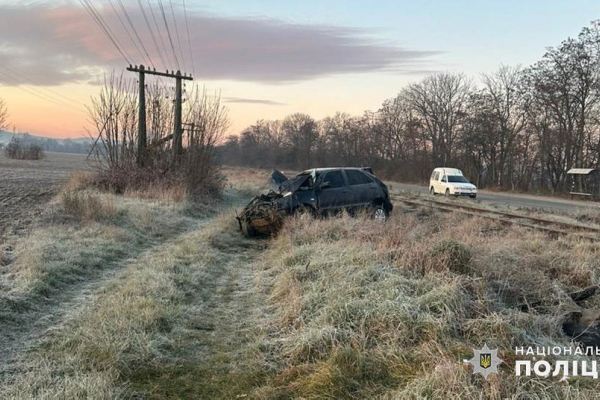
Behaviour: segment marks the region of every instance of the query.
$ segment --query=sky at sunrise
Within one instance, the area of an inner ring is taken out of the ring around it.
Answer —
[[[502,64],[527,66],[541,58],[547,47],[557,45],[569,36],[575,36],[593,20],[600,19],[600,0],[447,1],[437,0],[404,1],[308,0],[299,1],[251,0],[91,0],[95,10],[125,51],[123,56],[79,1],[0,1],[0,97],[8,104],[10,124],[18,130],[51,137],[83,137],[87,126],[85,106],[99,91],[104,75],[114,72],[136,79],[136,75],[125,70],[128,64],[147,64],[150,58],[158,71],[180,69],[193,74],[196,83],[220,95],[229,112],[232,134],[260,119],[280,119],[293,112],[304,112],[318,120],[337,111],[359,114],[366,110],[377,110],[385,99],[393,97],[406,85],[438,71],[463,72],[477,81],[481,73],[491,73]],[[165,27],[165,18],[170,28],[171,41]],[[145,45],[145,49],[138,44],[137,36]]]

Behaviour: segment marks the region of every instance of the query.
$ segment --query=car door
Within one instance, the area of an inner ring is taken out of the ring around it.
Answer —
[[[440,193],[444,194],[448,186],[447,181],[447,176],[445,175],[444,174],[440,180],[439,190],[439,194]]]
[[[375,199],[381,195],[378,184],[371,178],[361,171],[357,170],[348,169],[344,171],[347,177],[350,189],[354,197],[354,207],[361,207],[371,205]]]
[[[351,206],[354,202],[354,198],[350,190],[345,177],[341,170],[333,170],[325,173],[320,177],[318,185],[319,189],[318,194],[318,199],[319,211],[323,213],[331,213],[340,211]]]

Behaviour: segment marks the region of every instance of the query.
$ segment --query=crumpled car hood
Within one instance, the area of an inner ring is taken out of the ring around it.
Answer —
[[[282,194],[289,192],[293,193],[308,179],[310,178],[310,175],[299,175],[288,180],[284,174],[277,170],[273,169],[271,176],[271,182],[274,187]]]
[[[277,188],[284,182],[288,180],[288,178],[281,172],[275,169],[273,169],[270,176],[271,182],[271,184],[277,187]]]

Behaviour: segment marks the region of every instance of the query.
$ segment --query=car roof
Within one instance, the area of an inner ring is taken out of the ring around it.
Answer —
[[[336,170],[354,170],[365,171],[364,167],[327,167],[323,168],[315,168],[306,170],[301,172],[300,174],[309,174],[313,172],[324,172]]]
[[[449,175],[463,175],[462,171],[461,170],[456,168],[442,167],[437,167],[439,168],[435,168],[434,171],[443,171],[444,174]]]

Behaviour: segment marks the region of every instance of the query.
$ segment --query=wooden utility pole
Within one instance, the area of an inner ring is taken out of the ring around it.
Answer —
[[[180,70],[176,72],[176,93],[174,113],[174,134],[173,139],[174,159],[175,163],[179,163],[182,150],[182,82]]]
[[[180,71],[168,73],[158,72],[155,70],[146,69],[143,65],[135,66],[130,65],[126,70],[139,73],[139,104],[138,127],[138,156],[137,161],[138,165],[143,165],[143,162],[147,146],[146,125],[145,83],[145,74],[167,77],[176,79],[175,117],[173,136],[174,159],[177,163],[182,152],[182,80],[193,80],[193,76],[182,75]]]
[[[138,137],[137,162],[139,166],[142,166],[144,161],[146,149],[147,139],[146,126],[146,112],[145,89],[145,69],[143,65],[140,65],[139,70],[139,96],[138,119]]]

